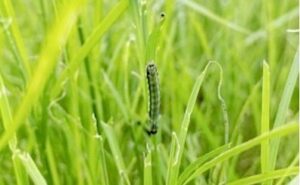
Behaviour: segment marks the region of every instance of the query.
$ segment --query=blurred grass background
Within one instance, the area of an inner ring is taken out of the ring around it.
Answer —
[[[299,38],[299,23],[298,2],[294,0],[277,1],[271,0],[234,1],[230,0],[183,0],[149,1],[126,0],[116,1],[94,0],[36,0],[2,0],[0,4],[0,52],[0,184],[162,184],[185,183],[190,178],[189,184],[221,184],[225,181],[240,184],[252,184],[267,180],[265,184],[287,184],[298,172],[299,141],[297,127],[299,112],[298,50]],[[161,97],[161,114],[158,134],[151,138],[145,134],[144,129],[147,125],[147,94],[145,74],[145,66],[150,60],[154,60],[159,70]],[[182,175],[189,165],[195,164],[194,172],[205,168],[196,160],[215,149],[215,153],[203,161],[216,160],[215,165],[193,177],[189,172],[186,179]],[[230,148],[250,145],[246,141],[259,138],[257,146],[234,153]],[[288,135],[281,139],[259,140],[261,133],[268,137]],[[214,65],[204,68],[211,59],[220,63],[222,72]],[[260,173],[259,180],[238,181]],[[233,155],[228,161],[221,163],[222,153]],[[229,132],[224,131],[224,117],[228,116]],[[269,131],[287,123],[293,123],[276,131],[272,135]],[[221,93],[224,100],[226,112],[218,97]],[[184,122],[190,127],[184,135]],[[226,133],[229,137],[229,143],[223,139]],[[223,82],[219,93],[220,74]],[[191,117],[187,117],[190,108]]]

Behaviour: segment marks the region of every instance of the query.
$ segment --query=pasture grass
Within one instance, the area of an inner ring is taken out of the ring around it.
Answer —
[[[47,184],[102,184],[143,184],[147,185],[216,184],[287,184],[296,179],[299,172],[299,24],[298,2],[291,0],[277,1],[187,0],[144,1],[132,0],[107,1],[101,0],[55,0],[21,1],[1,0],[0,5],[0,106],[0,184],[40,185]],[[145,69],[149,61],[154,61],[158,69],[160,84],[161,104],[158,134],[151,136],[144,131],[148,126],[148,97]]]

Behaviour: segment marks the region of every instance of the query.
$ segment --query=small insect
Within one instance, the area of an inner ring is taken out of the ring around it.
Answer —
[[[156,65],[152,62],[148,64],[146,68],[146,73],[148,85],[148,115],[149,117],[150,129],[146,131],[149,135],[153,135],[157,133],[158,126],[157,125],[158,120],[159,116],[160,108],[160,99],[159,82],[158,73]]]

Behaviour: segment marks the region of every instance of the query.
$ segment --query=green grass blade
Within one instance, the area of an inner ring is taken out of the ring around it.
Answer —
[[[116,164],[118,169],[119,174],[124,180],[127,185],[131,184],[130,183],[126,170],[124,162],[122,153],[121,153],[119,145],[115,135],[112,128],[107,124],[103,122],[102,123],[103,130],[107,139],[111,150]]]
[[[238,139],[240,133],[241,123],[246,115],[248,109],[249,109],[251,101],[254,101],[257,93],[258,93],[261,82],[257,82],[252,89],[250,93],[242,107],[240,112],[239,112],[238,116],[234,125],[235,125],[232,132],[231,141],[233,144],[234,145],[235,145]]]
[[[129,115],[127,111],[126,106],[121,96],[111,81],[105,72],[103,72],[103,76],[104,80],[107,85],[109,90],[110,90],[113,97],[117,104],[120,109],[121,112],[125,119],[126,120],[128,120],[128,115]]]
[[[224,143],[227,144],[229,143],[229,126],[230,128],[229,118],[227,110],[227,106],[225,101],[221,93],[221,91],[223,80],[223,69],[221,65],[218,63],[213,61],[210,63],[217,65],[217,68],[218,66],[220,72],[219,77],[218,89],[217,91],[218,99],[221,105],[222,113],[224,121]]]
[[[144,12],[141,11],[144,11],[147,7],[147,1],[143,2],[143,6],[141,2],[142,1],[134,0],[128,0],[130,1],[129,6],[129,10],[134,20],[133,21],[135,25],[136,29],[137,43],[137,48],[140,66],[140,71],[143,65],[144,67],[146,60],[146,52],[147,38],[148,34],[146,32],[146,25],[145,20],[146,22],[145,16],[148,15]]]
[[[38,98],[41,94],[49,78],[51,73],[52,73],[57,62],[56,60],[60,53],[62,48],[66,42],[68,34],[75,23],[80,7],[82,4],[81,0],[79,1],[75,1],[67,6],[63,6],[60,15],[61,19],[56,21],[53,25],[52,30],[48,34],[46,38],[45,45],[41,52],[35,71],[26,91],[25,95],[22,100],[14,116],[13,124],[9,126],[7,130],[4,134],[0,139],[0,150],[6,145],[8,140],[10,140],[13,135],[18,128],[24,123],[31,109],[38,100]]]
[[[21,159],[17,157],[20,151],[17,147],[17,140],[16,135],[13,135],[9,142],[9,146],[11,151],[13,154],[12,159],[18,185],[19,184],[27,184],[28,182],[27,174],[29,174],[30,175],[26,165],[25,165]],[[3,82],[2,76],[0,74],[0,108],[1,116],[3,123],[5,129],[9,128],[9,126],[11,126],[13,120],[12,118],[12,114],[10,108],[9,102],[7,98],[8,94],[8,91],[5,86]],[[30,163],[31,166],[36,166],[34,162],[31,160]],[[36,173],[39,173],[38,169],[35,169]],[[27,154],[30,159],[31,159],[31,158],[29,154]]]
[[[17,23],[17,17],[15,14],[14,8],[11,2],[11,0],[4,0],[3,2],[6,12],[6,16],[12,18],[11,30],[13,38],[14,38],[14,42],[18,51],[18,53],[21,59],[22,65],[24,66],[25,70],[25,75],[27,78],[27,80],[29,80],[31,76],[31,67],[30,65],[28,56],[24,42],[21,34],[20,29]]]
[[[263,173],[261,174],[248,177],[244,178],[241,179],[233,182],[228,183],[228,185],[238,185],[245,184],[249,185],[253,184],[262,183],[268,180],[271,180],[282,177],[283,176],[290,176],[297,175],[299,172],[299,167],[293,167],[293,168],[289,170],[288,169],[279,169],[281,170],[272,171],[267,173]],[[286,174],[287,171],[288,170],[288,174],[287,172]]]
[[[226,144],[226,145],[221,146],[210,152],[200,157],[195,161],[191,163],[188,167],[186,167],[179,177],[179,184],[183,184],[183,182],[185,182],[191,174],[195,171],[205,162],[220,154],[226,150],[230,147],[230,144]]]
[[[17,184],[20,185],[29,185],[29,181],[27,173],[24,168],[20,159],[14,155],[13,154],[12,159],[14,167],[15,176]]]
[[[176,181],[176,178],[174,174],[174,167],[178,162],[178,153],[180,149],[179,146],[179,144],[177,136],[175,132],[173,132],[172,135],[172,140],[170,150],[170,155],[168,161],[168,168],[166,182],[167,185],[171,185],[173,182],[173,185]]]
[[[24,154],[16,152],[15,155],[17,157],[21,160],[21,162],[25,168],[27,172],[31,178],[35,185],[47,185],[47,183],[43,176],[42,175],[32,159],[29,154],[25,153]]]
[[[198,77],[193,87],[192,93],[191,93],[184,116],[181,126],[180,132],[179,135],[179,142],[178,151],[174,152],[170,154],[175,160],[175,154],[176,156],[176,163],[174,163],[172,167],[169,166],[170,169],[168,179],[169,179],[168,183],[173,184],[177,181],[181,159],[183,152],[190,120],[191,115],[194,108],[199,91],[202,84],[206,75],[208,69],[210,65],[215,64],[217,65],[220,71],[220,77],[218,87],[218,98],[221,103],[222,109],[223,114],[225,122],[224,124],[225,130],[225,143],[227,144],[229,140],[229,122],[225,102],[221,94],[222,78],[223,80],[222,74],[223,76],[222,68],[217,62],[211,61],[205,66],[205,68],[203,71]]]
[[[255,138],[236,146],[230,149],[211,160],[205,163],[192,174],[183,184],[186,184],[191,180],[200,175],[204,172],[217,164],[226,160],[232,157],[257,145],[266,140],[273,138],[285,136],[294,133],[298,132],[299,127],[299,123],[290,123],[275,129],[269,132],[259,136],[255,137]]]
[[[190,121],[190,119],[193,109],[195,105],[196,99],[201,86],[204,80],[209,64],[207,64],[203,72],[199,75],[196,81],[191,94],[189,98],[186,110],[184,116],[181,126],[179,137],[179,145],[177,149],[179,151],[173,150],[173,153],[171,149],[171,157],[172,159],[172,156],[175,161],[172,162],[172,166],[169,166],[170,170],[169,171],[169,177],[167,183],[168,184],[172,185],[176,183],[179,171],[180,164],[181,162],[181,158],[184,150],[184,146]]]
[[[153,29],[153,30],[149,36],[147,43],[146,52],[146,62],[151,61],[156,61],[156,53],[158,46],[158,44],[160,40],[160,35],[162,31],[164,23],[165,17],[164,13],[162,18],[161,16],[157,26],[156,24]]]
[[[53,184],[56,185],[57,185],[61,184],[59,178],[58,169],[57,171],[57,166],[54,154],[52,147],[53,147],[50,142],[51,141],[47,141],[46,144],[46,150],[47,158],[50,170],[51,176],[53,180]]]
[[[105,185],[109,185],[108,175],[106,163],[104,152],[104,146],[103,142],[104,142],[102,137],[100,136],[98,136],[100,141],[100,154],[99,152],[100,156],[99,157],[101,169],[100,172],[101,180],[101,184]]]
[[[152,157],[152,153],[151,149],[148,149],[148,151],[145,157],[144,162],[144,185],[150,185],[154,184],[152,182],[152,159],[151,155]]]
[[[270,23],[269,24],[267,27],[271,27],[271,29],[277,29],[281,27],[288,22],[293,19],[296,19],[298,16],[298,8],[294,8],[296,9],[293,9],[284,15],[275,20]],[[245,41],[246,45],[250,45],[256,42],[256,41],[267,37],[267,31],[263,29],[264,30],[258,30],[252,33],[246,37]]]
[[[283,172],[284,174],[276,183],[276,185],[282,185],[285,181],[287,177],[286,173],[288,173],[295,167],[293,166],[297,166],[298,165],[299,167],[299,152],[291,163],[288,168],[287,167],[285,172]]]
[[[1,74],[0,77],[0,109],[1,117],[5,130],[9,128],[12,125],[13,121],[12,114],[8,99],[9,92],[7,88],[5,86]],[[11,150],[13,151],[16,149],[17,145],[17,140],[15,134],[11,140],[10,139],[9,145]]]
[[[92,32],[86,39],[85,43],[83,45],[79,50],[75,56],[71,59],[70,64],[62,73],[57,83],[55,87],[54,85],[53,96],[55,96],[60,92],[62,83],[70,76],[72,76],[80,66],[84,59],[99,41],[107,30],[117,21],[120,16],[124,13],[128,6],[128,0],[121,0],[108,14],[103,20]]]
[[[197,20],[195,17],[191,17],[191,21],[194,28],[196,32],[197,36],[198,39],[202,46],[203,50],[204,50],[206,55],[210,58],[212,58],[212,50],[209,46],[206,31],[202,23],[198,21]]]
[[[191,0],[181,0],[181,4],[182,3],[190,8],[194,9],[194,10],[208,18],[218,23],[235,31],[241,33],[245,34],[249,34],[250,32],[249,30],[236,24],[225,19],[220,16],[219,16],[212,12],[210,10],[203,6]]]
[[[269,113],[270,95],[270,73],[268,64],[264,61],[263,64],[263,77],[262,96],[262,104],[261,123],[261,134],[263,134],[269,132],[269,121],[270,117]],[[261,145],[261,171],[262,173],[266,173],[269,171],[269,167],[270,145],[269,140],[265,140],[267,141],[263,141]],[[263,184],[269,184],[270,182],[266,183]]]
[[[291,99],[296,83],[299,73],[299,53],[298,51],[295,55],[293,63],[291,66],[286,83],[283,92],[274,123],[273,128],[275,128],[279,127],[284,124],[287,113],[287,112]],[[275,168],[278,151],[280,143],[280,138],[278,138],[270,142],[270,147],[271,145],[270,152],[270,168],[271,170]]]

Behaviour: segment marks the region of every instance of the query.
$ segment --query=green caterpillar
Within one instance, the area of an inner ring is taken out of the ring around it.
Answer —
[[[149,135],[153,135],[157,133],[158,126],[157,125],[158,120],[160,111],[160,100],[159,81],[157,68],[155,64],[151,62],[151,63],[148,64],[146,68],[146,73],[148,85],[148,91],[149,95],[148,102],[148,115],[149,117],[150,129],[146,131]]]

